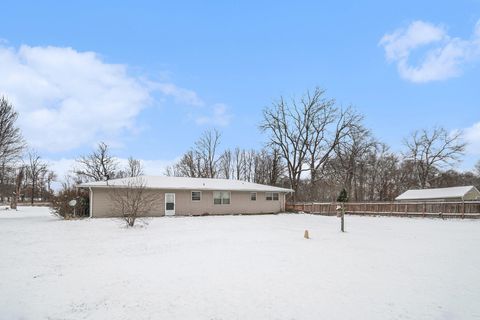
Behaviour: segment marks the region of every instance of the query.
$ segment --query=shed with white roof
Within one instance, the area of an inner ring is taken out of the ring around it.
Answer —
[[[409,190],[405,192],[398,196],[395,200],[400,201],[413,201],[411,202],[420,201],[424,201],[422,202],[431,201],[480,201],[480,193],[478,189],[474,186],[459,186],[457,187],[438,188],[424,189],[415,189]]]

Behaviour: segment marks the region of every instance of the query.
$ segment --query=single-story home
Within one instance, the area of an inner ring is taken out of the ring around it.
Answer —
[[[439,188],[423,189],[409,190],[396,197],[395,201],[401,201],[405,202],[409,201],[414,202],[422,201],[423,202],[434,201],[438,202],[445,201],[451,202],[460,201],[480,201],[480,193],[478,189],[474,186],[459,186],[457,187]]]
[[[141,180],[146,192],[150,192],[158,200],[147,215],[151,217],[159,216],[194,215],[245,214],[278,213],[285,210],[286,195],[294,190],[289,189],[230,179],[191,178],[185,177],[153,176],[143,176],[135,178],[126,178],[84,183],[77,186],[88,189],[90,194],[90,217],[115,217],[121,215],[113,209],[112,191],[128,188],[135,184],[131,182]]]

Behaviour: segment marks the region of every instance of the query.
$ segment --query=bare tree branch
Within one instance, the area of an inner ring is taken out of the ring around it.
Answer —
[[[460,156],[464,154],[466,144],[461,141],[461,131],[450,133],[445,129],[441,127],[436,127],[431,130],[422,130],[413,132],[410,136],[403,140],[406,148],[404,154],[405,160],[412,161],[419,187],[424,188],[429,187],[431,182],[434,178],[433,173],[438,169],[450,166],[460,161]]]
[[[154,206],[158,204],[158,194],[147,188],[145,179],[141,177],[136,177],[130,178],[122,185],[109,185],[109,196],[113,205],[113,212],[115,215],[119,215],[125,220],[127,227],[133,227],[137,218],[147,216]]]
[[[80,167],[75,171],[78,176],[87,181],[102,181],[111,179],[115,178],[118,164],[116,160],[110,153],[108,145],[101,141],[98,145],[97,149],[90,154],[82,156],[76,160]]]

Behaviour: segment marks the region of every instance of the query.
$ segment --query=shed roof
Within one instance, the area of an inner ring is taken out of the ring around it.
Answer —
[[[473,190],[480,194],[480,192],[473,186],[457,186],[459,187],[437,188],[425,189],[409,190],[396,197],[396,200],[418,200],[439,199],[458,198],[462,199],[467,193]]]
[[[197,178],[181,177],[159,176],[141,176],[136,178],[128,178],[114,179],[106,181],[89,182],[78,185],[78,187],[84,187],[99,188],[111,186],[125,187],[137,180],[134,179],[141,179],[142,183],[148,188],[155,189],[195,190],[213,190],[267,192],[293,192],[292,189],[283,188],[248,182],[239,180],[225,179]]]

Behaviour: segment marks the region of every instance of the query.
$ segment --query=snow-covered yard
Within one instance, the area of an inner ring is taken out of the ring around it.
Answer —
[[[21,207],[18,212],[0,212],[0,319],[333,319],[480,319],[480,221],[440,220],[397,218],[346,217],[347,234],[340,233],[337,218],[305,215],[192,217],[150,219],[147,228],[124,229],[118,220],[103,219],[76,221],[62,221],[50,215],[47,208]],[[310,231],[311,240],[302,239],[305,228]]]

